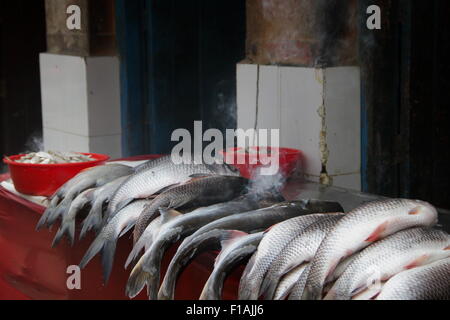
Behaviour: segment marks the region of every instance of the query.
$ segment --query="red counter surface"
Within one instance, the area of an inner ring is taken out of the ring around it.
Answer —
[[[113,270],[108,284],[104,287],[102,277],[100,257],[98,254],[81,272],[81,289],[68,290],[66,283],[67,279],[70,275],[67,271],[68,266],[78,264],[94,238],[92,234],[81,241],[77,241],[73,248],[64,240],[56,248],[52,248],[51,244],[58,226],[54,226],[52,230],[45,229],[35,232],[35,227],[45,208],[28,201],[0,187],[0,299],[93,299],[97,300],[108,299],[129,299],[125,294],[125,287],[130,271],[124,269],[125,261],[132,247],[132,241],[129,233],[125,235],[119,240],[115,257]],[[211,252],[199,255],[183,273],[178,282],[175,299],[198,299],[204,284],[212,270],[216,253]],[[240,277],[243,270],[241,266],[227,280],[224,287],[223,299],[235,299]],[[164,273],[171,258],[175,252],[176,247],[172,247],[164,258],[162,269]],[[146,299],[145,290],[135,299]],[[135,157],[127,160],[141,160],[149,157]],[[5,175],[0,177],[0,181],[6,179]],[[80,230],[77,225],[77,236]]]

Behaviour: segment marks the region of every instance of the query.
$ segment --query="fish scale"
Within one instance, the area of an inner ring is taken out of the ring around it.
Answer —
[[[355,256],[352,262],[336,282],[327,295],[326,299],[348,300],[362,291],[367,288],[367,284],[371,277],[378,275],[384,281],[407,268],[413,268],[415,265],[426,264],[445,258],[450,257],[450,250],[444,250],[450,246],[450,235],[443,231],[426,228],[415,228],[402,231],[388,237],[368,247]]]
[[[372,243],[391,234],[407,228],[424,226],[427,227],[436,224],[437,220],[437,212],[435,208],[428,203],[417,200],[395,199],[371,202],[363,205],[353,210],[341,219],[322,242],[312,263],[311,269],[303,295],[303,299],[310,300],[317,300],[322,298],[322,292],[328,278],[332,275],[334,270],[341,260],[368,246]]]
[[[189,164],[175,164],[171,162],[165,162],[157,166],[139,170],[132,175],[121,184],[113,196],[108,206],[107,215],[110,219],[117,210],[133,199],[149,197],[167,187],[187,181],[193,176],[202,174],[207,175],[220,175],[239,176],[238,172],[234,171],[228,166],[223,165]]]
[[[271,264],[282,251],[284,255],[284,250],[288,243],[305,229],[312,224],[327,216],[324,214],[318,214],[316,215],[312,215],[296,217],[277,224],[267,231],[256,252],[254,260],[248,264],[241,279],[239,287],[239,299],[246,300],[256,300],[260,294],[260,287],[265,275]]]
[[[441,260],[437,261],[425,266],[420,267],[405,271],[398,274],[392,278],[384,285],[382,290],[376,300],[450,300],[450,258]]]
[[[262,293],[266,293],[266,298],[271,299],[275,292],[276,287],[282,276],[297,266],[311,261],[314,257],[320,244],[327,234],[344,215],[339,214],[333,215],[326,215],[320,218],[314,223],[308,226],[301,232],[290,240],[285,246],[282,252],[278,254],[274,261],[270,266],[266,274],[262,287]]]

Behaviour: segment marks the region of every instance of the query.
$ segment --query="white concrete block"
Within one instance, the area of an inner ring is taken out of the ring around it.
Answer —
[[[116,157],[121,155],[121,119],[119,62],[117,57],[81,57],[42,53],[40,57],[41,77],[42,107],[44,134],[44,143],[49,149],[105,153]]]
[[[40,55],[40,64],[42,107],[43,125],[44,127],[75,134],[87,136],[89,131],[88,120],[88,113],[86,71],[85,61],[83,57],[69,56],[44,53]]]
[[[327,166],[327,172],[331,175],[336,175],[354,173],[360,171],[361,163],[361,143],[360,82],[360,73],[358,67],[339,67],[325,69],[324,86],[326,114],[327,142],[329,153],[329,158]]]
[[[121,136],[119,133],[118,135],[102,136],[98,136],[94,137],[89,140],[89,151],[96,153],[107,154],[113,159],[120,158],[122,154],[121,148],[116,147],[121,145]]]
[[[95,136],[114,135],[121,134],[120,95],[120,84],[119,61],[117,57],[88,57],[86,61],[87,75],[88,103],[89,136]]]
[[[254,127],[255,118],[258,113],[258,128],[263,129],[280,128],[280,146],[297,148],[303,151],[305,158],[304,170],[306,175],[312,177],[314,181],[320,176],[322,168],[322,157],[328,153],[327,172],[333,179],[336,186],[350,187],[356,190],[360,189],[360,169],[361,163],[360,130],[360,80],[359,67],[343,67],[322,69],[276,66],[260,66],[258,112],[256,112],[257,72],[257,65],[237,64],[237,78],[238,128],[247,129]],[[327,150],[321,150],[321,141],[326,142]],[[321,110],[325,110],[324,117],[321,116]]]

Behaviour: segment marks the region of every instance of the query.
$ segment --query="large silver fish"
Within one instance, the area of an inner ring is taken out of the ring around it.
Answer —
[[[315,222],[305,228],[302,232],[285,244],[282,250],[278,254],[268,269],[261,287],[261,292],[265,297],[267,299],[272,299],[275,293],[276,288],[282,276],[289,272],[294,268],[300,265],[311,262],[315,255],[321,243],[325,237],[336,224],[343,216],[342,214],[335,214],[331,215],[327,215],[320,218]]]
[[[163,165],[170,163],[172,163],[171,155],[167,155],[152,159],[151,159],[135,167],[134,170],[135,172],[139,172],[145,170],[151,169]]]
[[[141,213],[151,200],[146,199],[134,201],[120,210],[108,224],[104,227],[88,249],[80,263],[80,267],[84,268],[89,262],[98,252],[102,251],[103,278],[105,283],[108,281],[112,268],[115,251],[118,238],[120,237],[133,227],[138,218]]]
[[[322,242],[311,264],[311,269],[303,295],[303,299],[310,300],[317,300],[322,298],[323,288],[327,281],[333,274],[340,261],[373,243],[381,239],[406,228],[423,226],[425,227],[434,225],[437,221],[437,212],[435,208],[428,203],[416,200],[396,199],[388,199],[390,200],[377,201],[365,204],[351,211],[340,220]]]
[[[82,225],[82,229],[80,233],[80,239],[84,238],[85,234],[92,229],[98,232],[103,225],[103,213],[104,207],[108,204],[110,199],[119,186],[128,176],[124,176],[114,180],[95,190],[93,196],[93,202],[90,210],[87,216],[83,221]]]
[[[155,217],[158,213],[160,208],[177,208],[192,202],[196,202],[201,205],[210,205],[216,203],[230,200],[238,196],[244,192],[248,183],[248,179],[236,176],[209,176],[192,180],[171,188],[155,197],[154,199],[142,213],[136,223],[133,234],[135,244],[147,226]]]
[[[244,300],[256,300],[260,295],[261,286],[265,276],[271,265],[280,253],[284,253],[287,245],[307,228],[321,219],[329,216],[326,214],[312,214],[293,218],[282,222],[274,226],[267,231],[265,237],[261,242],[255,255],[247,265],[243,275],[240,280],[239,293],[239,299]]]
[[[261,232],[254,234],[250,234],[243,233],[242,237],[233,238],[229,241],[223,241],[221,244],[222,249],[215,262],[213,271],[205,284],[199,299],[202,300],[221,300],[223,287],[226,277],[239,265],[247,258],[254,253],[265,233]]]
[[[279,199],[279,196],[259,199],[253,195],[248,195],[231,201],[195,210],[184,216],[177,217],[174,219],[164,219],[169,222],[163,224],[156,239],[150,245],[146,244],[139,239],[127,260],[127,265],[135,258],[144,245],[149,247],[139,261],[134,270],[134,274],[143,273],[139,277],[131,281],[128,289],[128,294],[132,297],[138,294],[146,284],[150,284],[155,289],[149,290],[156,296],[157,284],[159,284],[160,271],[161,261],[167,249],[177,241],[191,234],[213,221],[233,215],[240,214],[249,210],[266,207],[272,204],[274,200]],[[160,210],[163,216],[167,216],[172,211]],[[147,272],[142,268],[145,264],[153,272]],[[153,238],[150,234],[148,238]]]
[[[169,266],[159,292],[160,299],[173,299],[176,278],[184,264],[182,260],[186,253],[185,251],[191,247],[191,242],[204,233],[215,229],[232,230],[238,230],[250,233],[262,231],[282,221],[298,216],[311,214],[317,212],[333,212],[343,210],[339,204],[333,202],[302,200],[277,204],[270,207],[242,213],[230,216],[211,222],[198,230],[184,240],[178,249]],[[144,271],[151,273],[155,270],[149,269],[147,265],[143,266]],[[149,290],[153,294],[154,287]]]
[[[450,300],[450,258],[437,261],[425,266],[420,267],[405,271],[398,274],[389,280],[383,287],[381,292],[377,298],[377,300]]]
[[[135,170],[131,167],[119,164],[108,164],[106,165],[96,166],[82,171],[73,178],[64,184],[55,194],[52,198],[49,206],[41,217],[37,225],[37,229],[39,229],[46,224],[50,226],[69,208],[71,203],[75,197],[85,190],[102,186],[109,182],[114,180],[120,177],[129,175]]]
[[[356,255],[352,262],[335,283],[325,298],[331,300],[349,300],[370,286],[375,286],[383,281],[386,281],[397,273],[436,261],[445,258],[450,257],[450,235],[443,231],[426,228],[414,228],[399,232],[371,245]],[[373,289],[373,295],[378,294]]]
[[[134,199],[147,198],[163,190],[175,185],[186,182],[193,177],[212,175],[240,176],[238,170],[226,164],[221,165],[217,164],[212,165],[200,164],[175,164],[170,161],[149,169],[143,169],[134,173],[119,186],[112,198],[108,206],[106,214],[110,220],[116,211],[121,208]]]
[[[211,222],[227,216],[261,208],[267,207],[283,199],[279,197],[271,198],[273,197],[260,199],[252,195],[246,195],[230,201],[216,204],[205,207],[201,207],[185,215],[177,214],[175,210],[160,209],[160,213],[164,218],[164,222],[158,230],[154,229],[146,228],[143,234],[135,244],[126,262],[126,267],[137,258],[141,250],[145,247],[145,252],[155,242],[154,250],[164,251],[178,240],[188,236],[200,228]]]
[[[278,285],[275,291],[274,295],[273,300],[282,300],[286,298],[290,293],[293,288],[299,280],[301,276],[309,264],[301,264],[293,269],[283,276]]]

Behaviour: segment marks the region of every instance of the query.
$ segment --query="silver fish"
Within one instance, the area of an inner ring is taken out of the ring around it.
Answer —
[[[135,167],[134,170],[135,172],[139,172],[145,170],[151,169],[163,165],[170,163],[172,163],[171,155],[165,155],[167,156],[163,156],[153,159],[151,159]]]
[[[376,300],[450,300],[450,258],[441,260],[437,261],[425,266],[420,267],[405,271],[398,274],[392,278],[384,285],[382,290]]]
[[[171,188],[155,197],[148,207],[142,213],[136,223],[133,234],[135,244],[142,233],[150,222],[158,213],[160,208],[177,208],[192,202],[203,205],[204,204],[208,205],[230,200],[238,196],[244,192],[248,182],[246,178],[234,176],[222,176],[209,176],[189,181]]]
[[[273,262],[268,269],[261,287],[261,294],[264,294],[266,299],[272,299],[281,277],[297,266],[310,262],[314,257],[322,241],[330,231],[343,216],[342,214],[335,214],[331,215],[326,215],[321,217],[313,223],[306,227],[303,231],[286,243],[282,249],[277,255]]]
[[[232,238],[232,240],[223,242],[221,244],[222,249],[215,262],[213,271],[205,284],[199,299],[202,300],[221,300],[224,282],[227,276],[241,263],[252,254],[254,253],[265,233],[261,232],[254,234],[250,234],[243,233],[243,237]]]
[[[108,224],[104,227],[88,249],[79,265],[83,269],[98,252],[102,251],[103,278],[105,283],[107,283],[111,272],[117,241],[119,237],[120,237],[133,227],[139,216],[146,205],[148,205],[151,200],[144,199],[135,201],[120,210]]]
[[[74,198],[82,192],[87,189],[99,187],[122,176],[130,175],[133,171],[131,167],[119,164],[108,164],[106,165],[97,166],[82,171],[73,178],[64,184],[55,194],[52,198],[50,205],[46,210],[40,219],[37,225],[37,229],[39,229],[45,225],[51,226],[69,207]]]
[[[103,209],[119,186],[128,176],[123,176],[108,183],[101,187],[97,188],[94,192],[93,197],[93,201],[92,206],[87,216],[83,221],[82,225],[82,229],[80,233],[80,239],[84,238],[85,234],[93,228],[96,232],[100,231],[103,224],[103,215]]]
[[[120,185],[113,196],[108,206],[107,215],[110,220],[116,211],[121,208],[134,199],[147,198],[172,186],[189,181],[193,177],[209,175],[218,175],[239,176],[238,170],[227,165],[183,164],[175,164],[168,162],[153,168],[138,171],[133,174]]]
[[[370,286],[374,286],[383,281],[386,281],[396,274],[405,270],[430,263],[445,258],[450,257],[450,235],[443,231],[424,228],[415,228],[399,232],[373,244],[358,253],[352,262],[342,274],[328,293],[325,299],[330,300],[349,300],[353,297]]]
[[[260,199],[256,198],[251,195],[247,195],[227,202],[220,203],[213,205],[199,208],[185,215],[178,215],[175,210],[160,209],[161,216],[163,216],[165,222],[161,226],[160,230],[152,230],[147,227],[140,239],[135,244],[126,262],[125,268],[134,260],[138,257],[140,251],[145,247],[150,248],[153,242],[158,243],[154,246],[159,251],[164,251],[171,245],[177,241],[191,234],[205,225],[213,221],[230,215],[266,207],[272,204],[269,199]],[[155,231],[159,232],[156,238]]]
[[[302,298],[305,287],[311,267],[311,266],[310,262],[306,267],[296,283],[291,290],[290,294],[289,295],[288,300],[302,300]]]
[[[342,209],[340,205],[334,202],[302,200],[277,204],[270,207],[237,214],[214,221],[201,228],[185,239],[179,247],[168,268],[159,292],[159,297],[163,299],[173,299],[176,278],[183,264],[181,260],[191,246],[191,242],[204,233],[215,229],[234,230],[238,230],[250,233],[253,233],[265,230],[269,227],[287,219],[303,215],[308,215],[317,212],[333,212]],[[145,263],[143,271],[152,272]]]
[[[435,208],[428,203],[417,200],[395,199],[389,199],[390,200],[377,201],[365,204],[353,210],[343,217],[326,237],[321,244],[311,264],[311,269],[309,276],[303,295],[303,299],[310,300],[317,300],[322,298],[323,288],[327,281],[332,275],[340,261],[373,243],[378,240],[404,229],[422,226],[426,227],[436,224],[437,220],[437,212]]]
[[[283,276],[278,285],[275,291],[274,295],[273,300],[282,300],[286,298],[290,293],[293,288],[299,280],[301,276],[309,264],[301,264],[290,271]]]
[[[200,208],[191,212],[185,216],[181,216],[176,218],[171,221],[171,219],[163,218],[169,222],[163,224],[158,236],[140,259],[139,267],[136,269],[135,274],[140,270],[145,276],[140,276],[135,280],[133,280],[128,288],[128,293],[132,296],[137,295],[147,283],[155,288],[147,291],[152,293],[154,298],[156,294],[156,286],[159,282],[161,261],[167,249],[178,240],[191,234],[212,221],[235,214],[240,214],[249,210],[267,206],[272,204],[271,198],[267,199],[260,199],[256,198],[252,195],[248,195],[232,201],[218,204],[204,208]],[[141,249],[143,245],[138,242],[127,260],[127,266],[136,256]],[[159,210],[163,216],[170,214],[170,210]],[[142,269],[144,265],[153,271],[149,273]]]
[[[271,265],[280,253],[284,253],[286,246],[307,228],[321,219],[329,216],[326,214],[312,214],[293,218],[282,222],[274,226],[267,231],[265,236],[258,248],[254,258],[247,265],[243,275],[240,280],[239,293],[239,299],[244,300],[256,300],[260,295],[261,286],[265,276]]]

